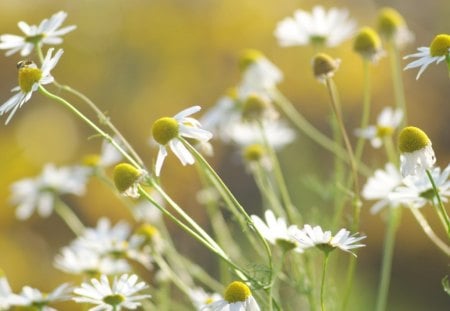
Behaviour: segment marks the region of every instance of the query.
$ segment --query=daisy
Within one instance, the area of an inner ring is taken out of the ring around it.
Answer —
[[[0,310],[9,310],[10,307],[17,304],[18,301],[21,301],[20,297],[12,292],[8,281],[6,277],[4,276],[3,271],[0,270]]]
[[[313,61],[313,71],[314,75],[319,82],[325,83],[326,79],[332,78],[339,67],[340,63],[340,59],[334,59],[328,55],[324,53],[319,53],[314,56]]]
[[[408,64],[404,69],[405,70],[419,67],[419,71],[416,77],[416,81],[429,65],[433,63],[439,64],[441,62],[445,60],[450,63],[450,35],[446,34],[439,34],[434,38],[429,47],[419,47],[417,53],[408,55],[404,57],[404,59],[415,58],[419,58],[414,61]]]
[[[293,237],[293,235],[298,228],[294,224],[288,227],[284,218],[276,218],[274,214],[271,210],[267,210],[264,215],[265,215],[265,223],[262,219],[255,215],[252,215],[251,218],[255,227],[267,241],[269,241],[271,244],[280,246],[284,250],[289,250],[293,249],[297,252],[301,253],[303,250],[300,246],[298,242]]]
[[[200,288],[194,288],[189,291],[189,297],[191,300],[196,309],[197,310],[201,310],[210,311],[210,310],[209,306],[213,303],[222,299],[221,295],[217,293],[207,293],[204,289]]]
[[[25,22],[22,21],[18,23],[18,27],[22,30],[25,36],[21,36],[6,34],[0,36],[0,49],[8,50],[5,55],[8,56],[20,51],[21,56],[25,56],[29,55],[35,46],[41,46],[44,44],[59,44],[63,41],[61,37],[77,27],[73,25],[60,28],[67,16],[67,12],[59,11],[53,15],[48,19],[44,19],[38,26],[34,25],[29,25]]]
[[[52,213],[55,203],[56,197],[66,194],[83,195],[85,191],[86,184],[89,176],[89,171],[86,167],[77,166],[56,168],[53,164],[48,164],[44,166],[41,175],[34,178],[28,178],[16,182],[11,186],[12,194],[11,201],[13,205],[17,205],[16,212],[17,218],[23,220],[29,218],[36,209],[40,217],[47,217]]]
[[[54,56],[52,56],[54,48],[50,48],[47,53],[40,69],[33,62],[29,61],[20,62],[18,65],[18,75],[19,85],[11,90],[11,92],[18,92],[0,106],[0,116],[6,113],[10,113],[5,123],[6,124],[10,121],[17,109],[19,108],[31,98],[33,92],[37,91],[40,86],[52,83],[54,79],[50,72],[56,65],[63,53],[62,49],[58,50]]]
[[[399,133],[398,143],[401,154],[400,161],[401,159],[401,165],[400,169],[403,176],[414,175],[419,174],[430,168],[432,168],[436,160],[431,141],[425,133],[417,127],[410,126],[405,128]]]
[[[65,301],[69,300],[72,289],[66,282],[55,289],[50,293],[43,293],[39,290],[28,286],[24,286],[19,294],[15,305],[20,306],[27,307],[37,307],[43,311],[54,311],[58,310],[48,306],[52,303],[60,301]]]
[[[234,281],[228,285],[225,291],[224,298],[213,303],[205,306],[200,310],[223,311],[258,311],[261,309],[252,295],[250,288],[244,283],[238,281]]]
[[[349,14],[348,10],[344,9],[331,8],[328,12],[321,6],[315,6],[311,13],[301,10],[296,10],[293,17],[288,17],[278,23],[275,31],[275,35],[281,46],[285,46],[308,45],[332,47],[338,45],[353,35],[356,29],[356,23],[351,19],[349,19]]]
[[[378,34],[375,30],[370,27],[362,27],[359,31],[355,38],[353,43],[353,47],[354,51],[360,54],[362,58],[367,60],[375,64],[379,59],[385,55],[385,52],[382,47],[382,43],[380,38]]]
[[[138,169],[132,165],[127,163],[120,163],[114,167],[113,173],[113,177],[114,183],[117,189],[122,195],[127,196],[133,198],[138,198],[139,194],[138,187],[143,180],[147,177],[148,173],[142,169]]]
[[[379,200],[371,207],[371,212],[374,214],[378,212],[387,205],[391,206],[395,206],[394,202],[390,198],[390,194],[398,187],[402,184],[402,177],[399,170],[391,163],[387,163],[384,170],[379,169],[375,171],[373,175],[367,181],[363,188],[362,193],[363,198],[367,200]]]
[[[136,309],[141,305],[141,301],[152,297],[148,294],[139,294],[137,293],[149,287],[144,281],[138,282],[138,277],[135,275],[124,274],[119,277],[115,277],[111,285],[106,275],[101,275],[99,280],[94,278],[87,282],[82,283],[80,287],[74,289],[74,294],[78,296],[71,298],[78,303],[87,303],[97,305],[89,309],[92,311],[119,311],[123,309]]]
[[[397,47],[402,48],[406,45],[414,40],[414,34],[408,28],[404,19],[397,10],[389,7],[384,7],[379,11],[378,20],[378,28],[379,32],[385,39],[390,40],[394,43]]]
[[[202,108],[199,106],[193,106],[182,111],[172,117],[166,117],[158,119],[152,126],[152,132],[154,140],[159,144],[159,150],[155,166],[155,172],[158,177],[167,154],[167,147],[169,147],[175,155],[176,155],[183,165],[192,164],[196,161],[194,158],[180,139],[180,137],[189,138],[201,141],[209,141],[212,137],[211,133],[201,128],[199,121],[189,116],[199,111]]]
[[[300,247],[304,248],[317,247],[321,250],[325,252],[329,252],[337,248],[350,253],[355,256],[357,255],[350,250],[357,248],[365,246],[364,244],[358,244],[356,243],[365,238],[365,236],[357,236],[357,234],[350,235],[349,231],[343,228],[339,230],[337,234],[333,236],[331,231],[323,231],[320,226],[311,227],[308,223],[303,229],[296,230],[293,234],[293,238],[299,243]]]
[[[370,140],[371,144],[374,148],[378,148],[382,146],[384,138],[392,136],[392,135],[395,130],[400,124],[403,117],[403,113],[400,108],[394,109],[390,107],[385,107],[382,111],[378,117],[376,125],[369,126],[364,129],[357,129],[355,132],[356,135]]]
[[[406,177],[403,181],[403,185],[398,187],[388,195],[388,199],[399,204],[403,204],[415,208],[423,207],[427,203],[431,201],[435,204],[438,204],[433,188],[428,176],[424,173],[419,175]],[[433,168],[430,172],[442,201],[447,202],[450,195],[450,183],[449,179],[450,171],[450,164],[443,171],[438,167]]]

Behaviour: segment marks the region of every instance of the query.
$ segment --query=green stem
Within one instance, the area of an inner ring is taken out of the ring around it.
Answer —
[[[368,125],[369,121],[371,104],[371,93],[370,68],[370,62],[367,60],[363,60],[363,85],[364,83],[363,92],[363,108],[360,126],[361,129],[365,129]],[[359,164],[362,156],[366,139],[363,137],[359,137],[356,145],[355,152],[355,161]]]
[[[395,97],[396,107],[403,111],[403,117],[401,125],[403,128],[407,123],[407,110],[405,96],[404,87],[401,73],[402,71],[400,60],[399,52],[397,47],[393,39],[388,43],[389,47],[388,50],[393,81],[394,95]]]
[[[85,229],[85,227],[78,217],[68,205],[58,197],[59,198],[55,198],[57,201],[54,208],[56,213],[59,215],[72,231],[76,236],[80,236],[84,233]]]
[[[325,298],[324,300],[325,284],[326,274],[328,266],[329,252],[324,252],[324,256],[321,283],[320,298],[321,306],[321,310],[324,311],[325,311]]]
[[[433,178],[432,175],[428,169],[427,168],[426,173],[432,185],[432,187],[438,202],[437,210],[438,214],[443,220],[447,235],[450,237],[450,222],[449,217],[442,201],[440,195]]]
[[[386,308],[390,282],[391,276],[392,261],[394,255],[395,239],[396,233],[400,222],[401,214],[401,207],[391,207],[390,210],[388,225],[387,229],[384,243],[382,265],[379,285],[378,289],[378,293],[375,310],[378,311],[384,311]]]
[[[189,285],[185,284],[182,279],[178,276],[178,274],[174,272],[170,266],[158,252],[153,252],[152,257],[158,265],[159,269],[164,272],[179,289],[189,297],[191,292],[190,289]]]

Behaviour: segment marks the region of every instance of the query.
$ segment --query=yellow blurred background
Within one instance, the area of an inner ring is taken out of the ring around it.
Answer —
[[[193,104],[208,108],[240,79],[237,64],[239,53],[246,48],[260,49],[286,76],[279,88],[310,121],[323,131],[328,132],[329,105],[326,91],[312,76],[310,65],[313,50],[309,47],[281,48],[273,35],[276,23],[298,8],[309,10],[315,5],[347,7],[360,26],[375,26],[377,10],[386,5],[396,8],[404,17],[416,37],[415,42],[404,50],[404,54],[414,53],[418,46],[428,46],[434,35],[450,31],[450,2],[445,0],[425,1],[368,1],[218,0],[40,0],[0,0],[0,33],[21,34],[16,23],[21,20],[34,24],[62,9],[69,14],[64,25],[77,25],[77,29],[64,37],[64,55],[52,73],[59,82],[72,86],[92,98],[137,149],[149,166],[155,158],[156,150],[149,145],[151,123],[159,117],[171,115]],[[0,263],[15,291],[28,284],[49,292],[62,281],[75,280],[52,267],[53,256],[74,237],[55,215],[45,220],[37,217],[21,222],[14,218],[14,209],[8,202],[10,194],[9,185],[16,180],[38,174],[45,163],[51,162],[61,165],[76,164],[85,154],[99,151],[99,140],[87,138],[94,133],[62,107],[40,96],[33,96],[32,100],[22,106],[8,126],[0,125]],[[450,300],[441,289],[440,280],[448,271],[448,259],[432,246],[410,215],[405,212],[397,240],[388,310],[449,310]],[[444,64],[432,64],[418,81],[414,80],[418,70],[405,71],[403,75],[410,123],[425,130],[433,142],[439,166],[446,167],[450,160],[449,123],[450,82]],[[327,200],[309,190],[305,181],[314,174],[325,180],[333,163],[327,152],[300,135],[296,142],[280,154],[290,186],[303,206],[322,209],[322,217],[327,211],[323,207]],[[358,279],[353,310],[370,310],[374,304],[385,223],[380,215],[371,215],[364,208],[361,229],[367,236],[367,247],[359,252]],[[336,77],[348,129],[357,127],[361,111],[362,93],[362,60],[351,50],[351,41],[326,52],[343,60]],[[183,167],[170,155],[163,171],[162,181],[169,193],[198,219],[205,219],[205,214],[192,199],[199,186],[193,167]],[[69,198],[84,222],[93,226],[98,218],[104,214],[112,219],[130,218],[117,199],[98,183],[92,181],[86,196],[80,199]],[[230,158],[233,153],[225,148],[219,148],[211,161],[250,211],[257,211],[258,193],[250,178],[243,175],[242,167]],[[383,107],[394,104],[388,59],[383,59],[371,68],[373,87],[372,123]],[[16,83],[16,63],[21,59],[17,54],[10,57],[0,56],[0,102],[6,101]],[[174,228],[181,250],[196,260],[206,261],[210,254]],[[384,166],[379,154],[368,147],[366,161],[376,167]]]

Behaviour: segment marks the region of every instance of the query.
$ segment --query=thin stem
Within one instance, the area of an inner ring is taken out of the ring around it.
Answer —
[[[432,185],[432,187],[438,202],[437,211],[439,216],[443,219],[447,235],[450,237],[450,222],[449,217],[442,201],[440,195],[433,178],[432,175],[428,169],[427,168],[426,173]]]
[[[189,297],[190,293],[191,293],[189,285],[185,284],[182,279],[178,276],[178,274],[174,272],[170,266],[158,252],[153,252],[152,256],[155,261],[158,265],[159,269],[164,272],[165,275],[169,276],[173,283],[183,292]]]
[[[402,71],[400,60],[399,52],[396,44],[392,38],[388,44],[389,47],[388,50],[393,81],[394,96],[397,108],[401,109],[403,112],[403,117],[401,126],[404,127],[407,123],[407,110],[405,96],[404,87],[401,73]]]
[[[68,205],[62,200],[58,197],[56,199],[57,201],[54,208],[56,213],[59,215],[72,231],[76,236],[80,236],[84,233],[85,229],[85,227],[78,217]]]
[[[325,298],[324,300],[325,284],[326,274],[328,266],[329,252],[324,252],[324,256],[322,273],[321,284],[320,296],[321,308],[322,311],[325,311]]]
[[[370,67],[370,62],[364,59],[363,62],[363,104],[363,108],[360,126],[361,129],[365,129],[368,126],[370,113],[371,103],[371,92]],[[363,137],[359,137],[356,145],[355,152],[355,161],[359,164],[362,156],[366,139]]]
[[[393,259],[395,243],[395,238],[401,216],[401,207],[391,207],[390,210],[388,225],[387,229],[384,243],[382,265],[379,285],[378,289],[378,293],[375,311],[384,311],[386,308],[387,301],[391,276],[392,261]]]
[[[425,218],[422,214],[419,209],[415,208],[409,208],[409,209],[419,224],[422,228],[424,232],[433,243],[445,254],[449,257],[450,257],[450,246],[449,246],[440,239],[435,233]]]

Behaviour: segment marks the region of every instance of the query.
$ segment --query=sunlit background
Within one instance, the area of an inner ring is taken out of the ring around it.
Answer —
[[[76,0],[15,1],[0,0],[0,33],[20,34],[17,24],[21,19],[34,25],[61,9],[69,13],[65,25],[77,24],[77,29],[64,37],[64,54],[53,74],[59,82],[71,85],[93,99],[137,149],[149,166],[155,161],[156,150],[149,145],[151,123],[158,117],[172,115],[188,106],[199,105],[206,109],[238,82],[239,74],[237,63],[240,52],[248,47],[260,50],[285,73],[280,89],[312,123],[325,132],[330,133],[328,96],[324,87],[313,78],[310,64],[313,51],[310,47],[281,48],[273,35],[276,23],[298,8],[309,10],[315,5],[347,7],[360,26],[375,26],[377,10],[386,5],[396,8],[404,17],[416,37],[415,42],[404,50],[404,54],[411,54],[420,46],[428,46],[435,34],[450,32],[450,2],[445,0],[373,1],[360,0],[336,1],[248,0]],[[76,164],[85,154],[99,151],[99,139],[89,139],[93,132],[64,108],[40,96],[33,96],[7,126],[2,125],[7,118],[2,118],[0,128],[0,268],[4,270],[14,290],[18,291],[24,284],[50,291],[61,282],[77,280],[55,269],[52,264],[55,253],[73,239],[73,235],[56,215],[44,220],[36,216],[24,222],[18,221],[9,202],[9,185],[16,180],[38,174],[45,163],[51,162],[61,165]],[[450,300],[439,283],[448,271],[448,260],[428,240],[409,213],[404,213],[398,236],[393,266],[389,310],[449,310]],[[410,124],[424,129],[432,140],[439,166],[446,167],[450,160],[449,125],[450,83],[444,63],[438,66],[432,64],[417,82],[415,69],[403,73]],[[324,182],[331,175],[332,159],[329,154],[300,134],[296,142],[279,155],[296,200],[306,212],[306,221],[317,224],[329,211],[327,194],[314,192],[309,185],[313,175]],[[361,228],[367,236],[367,247],[359,252],[358,279],[352,310],[371,310],[375,299],[384,230],[383,215],[372,215],[364,207]],[[335,80],[339,89],[347,127],[351,129],[357,127],[361,111],[362,95],[362,63],[348,41],[338,48],[326,50],[329,54],[343,60]],[[217,145],[216,154],[210,161],[250,212],[260,213],[259,194],[250,177],[246,175],[238,155],[233,148]],[[172,155],[163,168],[162,183],[169,193],[200,222],[207,217],[194,198],[199,185],[194,168],[181,166]],[[85,198],[65,198],[73,205],[83,221],[92,226],[103,215],[115,220],[132,218],[119,202],[101,183],[92,180]],[[376,65],[371,67],[373,90],[372,123],[383,107],[394,104],[388,59],[383,59]],[[0,102],[6,101],[17,82],[16,64],[20,56],[5,57],[0,55]],[[206,265],[213,258],[204,248],[169,224],[179,242],[180,251]],[[364,160],[375,167],[385,166],[380,151],[374,151],[368,146]],[[434,214],[425,212],[433,220]]]

